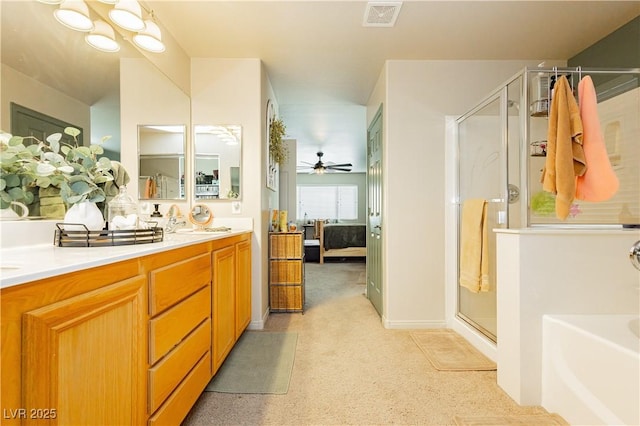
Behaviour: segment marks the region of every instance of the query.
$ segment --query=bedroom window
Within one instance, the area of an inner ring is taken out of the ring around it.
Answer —
[[[308,219],[355,220],[358,218],[358,189],[357,185],[297,185],[297,217],[300,219],[304,218],[306,213]]]

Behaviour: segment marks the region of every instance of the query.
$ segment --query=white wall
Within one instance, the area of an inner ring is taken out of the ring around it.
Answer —
[[[272,86],[266,71],[264,64],[261,65],[261,88],[260,121],[262,129],[261,144],[261,149],[256,149],[256,151],[261,153],[261,162],[259,167],[260,175],[254,183],[257,188],[261,188],[261,220],[259,223],[260,228],[254,232],[259,233],[261,240],[265,243],[260,246],[260,257],[256,256],[252,259],[254,263],[254,274],[256,270],[255,265],[258,264],[260,269],[260,276],[263,292],[260,302],[260,306],[262,315],[262,326],[267,318],[269,313],[268,274],[268,233],[270,226],[270,215],[271,209],[279,209],[279,194],[266,187],[266,181],[268,150],[267,117],[267,102],[270,100],[274,105],[274,110],[278,117],[278,103]],[[254,308],[256,307],[254,294]],[[254,319],[256,314],[254,309]]]
[[[121,101],[120,122],[122,142],[121,147],[121,162],[127,171],[131,179],[128,185],[128,194],[135,197],[139,193],[138,184],[138,125],[143,124],[170,125],[184,125],[187,130],[185,137],[189,140],[190,130],[190,112],[189,97],[172,83],[165,75],[159,72],[157,68],[144,59],[138,58],[122,58],[120,68],[120,97]],[[175,202],[174,201],[161,203],[160,211],[164,214],[168,209],[169,205]],[[177,202],[182,212],[186,214],[188,206],[187,201]],[[189,146],[186,153],[189,155]]]
[[[367,117],[369,123],[382,100],[386,100],[383,125],[384,203],[386,209],[383,214],[384,297],[383,318],[385,326],[390,328],[437,327],[446,325],[445,310],[445,180],[445,115],[461,115],[485,97],[502,83],[525,66],[534,66],[540,61],[424,61],[392,60],[387,62],[368,104]]]
[[[278,190],[279,194],[279,205],[281,210],[287,210],[289,222],[297,220],[296,213],[297,200],[296,181],[297,157],[297,141],[294,139],[285,139],[284,143],[287,149],[288,154],[286,164],[280,165],[279,176],[279,186]]]
[[[254,231],[252,242],[252,315],[251,328],[262,328],[268,305],[268,294],[266,282],[266,235],[262,228],[263,216],[262,196],[265,189],[263,140],[264,134],[263,89],[263,65],[259,59],[231,59],[193,58],[191,62],[191,108],[193,124],[241,124],[243,133],[242,142],[241,185],[240,213],[235,216],[253,219]],[[216,217],[231,217],[232,200],[218,200],[209,203]]]

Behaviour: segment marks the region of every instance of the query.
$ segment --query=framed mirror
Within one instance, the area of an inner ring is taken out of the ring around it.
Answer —
[[[211,224],[213,220],[213,213],[206,205],[200,204],[194,205],[189,213],[189,221],[193,224],[200,230],[204,230],[207,226]]]
[[[242,127],[238,125],[196,125],[194,129],[195,160],[194,165],[194,196],[196,200],[240,199],[241,195],[241,161]]]
[[[140,200],[185,200],[185,169],[186,127],[182,125],[138,125],[138,147],[139,169],[138,196]]]

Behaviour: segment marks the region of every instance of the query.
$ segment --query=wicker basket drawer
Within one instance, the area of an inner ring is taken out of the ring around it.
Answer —
[[[270,290],[270,303],[272,311],[302,311],[303,307],[302,285],[271,285]]]
[[[272,260],[270,263],[270,284],[301,284],[303,279],[302,272],[302,260]]]
[[[270,257],[273,259],[281,259],[302,258],[303,252],[303,233],[281,233],[279,234],[274,234],[270,235]]]

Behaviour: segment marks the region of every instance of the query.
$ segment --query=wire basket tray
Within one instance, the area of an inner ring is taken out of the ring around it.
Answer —
[[[90,231],[84,224],[66,223],[57,223],[54,238],[54,246],[63,247],[100,247],[124,245],[131,245],[153,243],[163,241],[163,229],[159,227],[155,226],[148,229],[122,230],[108,230]],[[66,230],[65,226],[73,225],[73,230]]]

